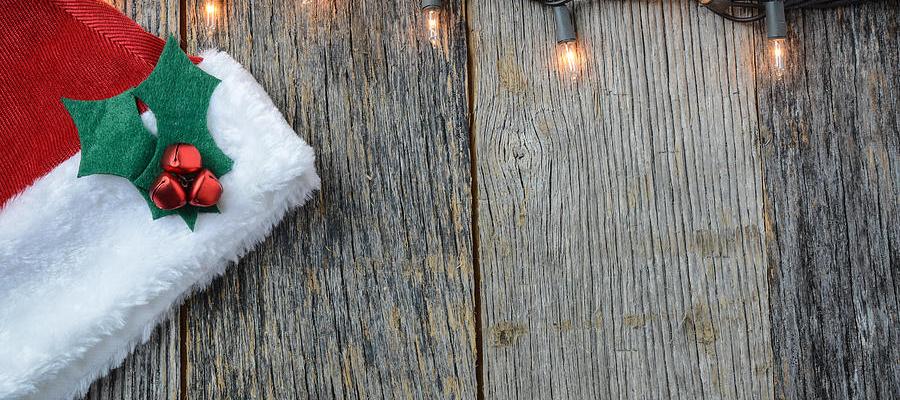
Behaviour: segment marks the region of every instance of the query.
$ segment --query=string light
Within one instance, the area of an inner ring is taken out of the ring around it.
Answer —
[[[786,38],[787,34],[787,26],[785,16],[785,10],[807,9],[821,9],[838,7],[861,3],[861,0],[697,0],[700,4],[716,14],[731,21],[744,23],[758,21],[765,19],[767,30],[767,44],[773,76],[777,79],[782,78],[787,69],[788,50]]]
[[[204,10],[205,8],[206,23],[208,30],[212,31],[215,26],[215,19],[217,8],[214,2],[208,1],[205,5]]]
[[[559,70],[562,75],[572,80],[577,80],[579,74],[580,58],[578,54],[576,43],[576,34],[571,12],[569,8],[564,4],[553,6],[556,24],[556,30],[557,50],[559,61]]]
[[[421,7],[425,17],[425,27],[429,42],[430,42],[434,49],[441,47],[441,26],[440,22],[441,12],[443,8],[443,4],[442,0],[422,0]]]
[[[784,11],[784,2],[781,0],[765,2],[765,12],[767,27],[768,46],[770,50],[772,62],[772,70],[775,77],[780,79],[784,74],[786,67],[785,59],[786,57],[786,35],[787,31],[786,22]]]
[[[766,20],[768,45],[773,75],[777,78],[782,77],[787,69],[788,50],[786,41],[787,29],[785,10],[813,8],[817,9],[837,7],[858,3],[862,0],[697,0],[700,5],[731,21],[738,22],[750,22]],[[573,0],[536,0],[544,5],[552,7],[556,24],[556,50],[560,75],[572,80],[578,80],[582,64],[582,58],[578,50],[576,30],[571,9],[566,5]],[[443,0],[421,0],[421,9],[424,15],[425,30],[429,43],[436,49],[442,47],[442,15],[444,7]],[[214,0],[205,2],[206,23],[209,33],[215,29],[218,9]],[[315,0],[300,0],[306,6]]]

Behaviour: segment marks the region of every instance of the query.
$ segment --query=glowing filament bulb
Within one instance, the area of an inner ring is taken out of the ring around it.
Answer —
[[[215,23],[216,5],[212,2],[207,2],[205,5],[206,23],[208,28],[212,29],[214,27]]]
[[[764,3],[768,42],[769,51],[771,55],[772,65],[772,71],[775,78],[781,78],[786,69],[786,47],[787,25],[784,12],[785,12],[784,0],[769,0]]]
[[[769,40],[769,44],[772,60],[772,68],[775,75],[779,77],[783,75],[786,69],[786,53],[785,38],[774,38]]]
[[[440,9],[437,7],[425,7],[426,20],[426,24],[429,41],[435,49],[440,46]]]
[[[579,73],[579,68],[581,62],[576,44],[577,36],[573,16],[571,11],[565,4],[554,6],[553,8],[556,24],[556,36],[558,64],[558,70],[561,76],[570,78],[573,81],[577,80]]]
[[[579,58],[575,41],[571,40],[558,43],[557,47],[559,54],[559,64],[560,71],[563,75],[568,77],[573,81],[577,79],[579,70]]]

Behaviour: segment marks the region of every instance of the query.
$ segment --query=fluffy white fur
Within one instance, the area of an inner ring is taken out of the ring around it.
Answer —
[[[128,181],[117,177],[96,175],[76,179],[80,155],[73,156],[0,209],[0,398],[68,399],[84,393],[92,382],[123,361],[136,344],[146,341],[158,321],[193,288],[201,287],[262,240],[288,209],[304,202],[319,185],[312,149],[296,135],[252,76],[225,53],[209,51],[199,67],[222,80],[212,96],[207,123],[218,145],[234,160],[233,171],[220,178],[225,189],[220,202],[221,214],[201,214],[192,233],[177,215],[153,221],[145,201]]]

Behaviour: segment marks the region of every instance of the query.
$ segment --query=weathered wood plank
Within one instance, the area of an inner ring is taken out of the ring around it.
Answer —
[[[584,75],[574,84],[556,76],[552,11],[535,2],[472,0],[469,9],[474,67],[479,230],[485,336],[485,398],[630,398],[767,398],[773,396],[760,169],[753,64],[753,28],[731,24],[690,2],[575,1],[576,16],[585,63]]]
[[[178,399],[180,395],[180,350],[178,311],[174,309],[169,315],[167,320],[157,327],[148,342],[141,345],[125,360],[121,366],[111,371],[108,375],[93,383],[85,399],[96,400],[141,399]]]
[[[268,239],[205,292],[188,302],[186,390],[191,398],[472,398],[475,390],[472,246],[470,228],[470,168],[466,96],[465,36],[458,3],[451,3],[453,31],[447,52],[434,52],[417,28],[421,22],[417,2],[385,2],[365,0],[310,1],[264,0],[251,2],[217,2],[216,30],[208,36],[204,2],[187,1],[188,49],[194,51],[207,44],[217,44],[246,66],[267,90],[294,128],[316,149],[323,188],[317,199],[287,216]]]
[[[180,31],[180,0],[106,0],[106,2],[119,10],[143,27],[146,31],[162,37],[166,37],[172,35],[179,37]]]
[[[770,79],[763,41],[757,43],[757,70],[766,186],[766,234],[771,274],[770,285],[777,398],[900,399],[900,297],[900,192],[900,46],[900,9],[895,2],[871,2],[865,5],[838,10],[810,11],[789,14],[789,72],[782,82]]]
[[[107,399],[178,399],[180,391],[180,369],[179,310],[174,310],[169,314],[169,319],[156,329],[148,342],[139,346],[119,367],[111,371],[106,377],[94,382],[85,398],[94,400]],[[179,35],[179,0],[110,0],[110,4],[120,10],[134,20],[149,32],[163,37],[169,35]]]

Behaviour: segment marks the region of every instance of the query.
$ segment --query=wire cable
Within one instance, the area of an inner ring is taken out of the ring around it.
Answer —
[[[752,1],[748,0],[711,0],[705,1],[701,0],[700,3],[716,14],[731,21],[743,23],[758,21],[765,18],[765,13],[761,11],[765,10],[765,0],[759,0]],[[784,10],[813,9],[821,9],[834,8],[857,4],[864,2],[866,0],[784,0]]]
[[[535,0],[544,5],[549,6],[559,6],[564,5],[572,1],[573,0]]]

